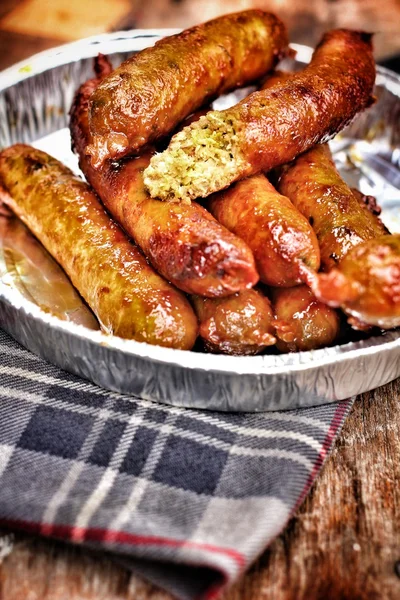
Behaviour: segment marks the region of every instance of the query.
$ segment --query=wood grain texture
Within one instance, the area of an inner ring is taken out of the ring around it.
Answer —
[[[395,600],[400,597],[400,573],[396,576],[396,565],[400,558],[400,379],[372,392],[361,395],[357,400],[331,455],[313,489],[285,531],[270,547],[244,577],[225,593],[223,600]],[[13,548],[2,560],[0,567],[0,600],[123,600],[173,600],[170,595],[141,580],[115,564],[107,556],[16,533]]]
[[[44,10],[44,0],[22,0],[11,10],[7,12],[0,22],[0,28],[9,31],[41,37],[52,37],[62,41],[76,40],[86,36],[98,34],[115,26],[124,15],[128,12],[131,6],[129,0],[113,0],[112,6],[108,0],[73,0],[54,2],[47,2]]]
[[[288,26],[291,41],[314,46],[328,28],[347,27],[375,32],[375,53],[378,60],[400,51],[399,23],[400,19],[400,2],[395,0],[317,0],[149,0],[138,4],[131,11],[131,26],[140,27],[187,27],[225,13],[257,7],[277,13]]]
[[[59,45],[59,40],[52,38],[43,38],[32,35],[25,35],[13,32],[2,31],[0,27],[0,70],[25,59],[37,53]]]
[[[325,466],[312,491],[287,529],[272,545],[252,570],[231,592],[225,600],[253,599],[305,600],[322,599],[371,600],[400,598],[400,580],[396,575],[395,566],[400,557],[400,380],[359,397]]]
[[[120,8],[115,16],[115,2],[109,0],[110,11],[106,7],[107,0],[101,0],[98,11],[92,9],[83,2],[74,20],[73,4],[68,0],[55,0],[51,3],[52,9],[47,15],[45,21],[35,18],[36,13],[28,10],[33,0],[0,0],[0,70],[30,55],[37,51],[74,39],[78,36],[85,37],[111,27],[115,30],[121,29],[159,27],[187,27],[225,13],[256,7],[276,12],[288,25],[291,41],[314,46],[325,30],[336,27],[351,27],[375,32],[375,56],[379,60],[400,52],[399,24],[400,20],[400,0],[392,0],[284,0],[145,0],[126,0],[126,13]],[[37,39],[37,50],[32,44],[32,39]],[[95,0],[90,1],[96,6]]]

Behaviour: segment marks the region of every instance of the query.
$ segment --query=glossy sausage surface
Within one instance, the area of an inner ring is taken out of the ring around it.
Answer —
[[[179,288],[187,293],[215,297],[225,296],[253,286],[258,280],[253,255],[246,244],[216,221],[212,215],[197,203],[185,206],[159,202],[150,198],[143,184],[143,171],[148,166],[152,153],[148,152],[139,157],[124,159],[118,163],[106,163],[98,169],[93,168],[85,153],[85,146],[90,135],[88,129],[88,101],[91,94],[110,67],[106,58],[100,56],[95,63],[98,78],[90,80],[81,86],[75,98],[71,111],[70,129],[75,150],[79,156],[81,169],[110,212],[139,246],[157,271]]]
[[[199,332],[206,349],[210,352],[234,355],[254,355],[259,353],[275,343],[273,324],[273,314],[269,299],[256,289],[250,289],[222,299],[209,299],[193,295],[192,300],[195,310],[200,322]]]
[[[0,178],[3,188],[2,199],[36,236],[52,256],[64,269],[77,289],[92,309],[107,333],[151,344],[190,350],[197,336],[197,321],[192,309],[185,297],[157,274],[153,270],[136,247],[130,243],[123,232],[109,217],[90,187],[59,162],[45,153],[28,146],[17,144],[0,153]]]
[[[321,264],[324,271],[328,271],[340,262],[349,250],[362,242],[386,234],[387,230],[377,216],[366,207],[342,179],[334,164],[328,145],[324,144],[316,146],[299,157],[295,162],[284,169],[278,187],[279,191],[290,199],[297,208],[309,221],[316,233],[321,251]]]
[[[148,48],[132,56],[103,81],[93,95],[90,110],[90,127],[93,137],[88,149],[97,168],[108,158],[118,158],[130,153],[135,153],[146,144],[173,131],[176,125],[192,112],[208,101],[229,90],[253,82],[271,69],[286,51],[288,43],[287,33],[284,25],[275,15],[259,10],[249,10],[224,16],[158,41],[154,47]]]
[[[375,68],[370,34],[348,30],[334,30],[325,34],[314,53],[310,64],[302,71],[281,84],[252,94],[233,107],[223,111],[212,111],[173,137],[167,149],[153,158],[145,174],[145,182],[152,196],[171,201],[189,201],[198,197],[204,197],[227,186],[232,182],[260,171],[268,171],[291,160],[317,143],[327,141],[349,123],[357,113],[371,104],[371,95],[375,78]]]
[[[222,224],[245,241],[253,252],[261,281],[271,286],[291,287],[304,280],[303,266],[316,270],[319,270],[320,254],[317,239],[313,230],[306,219],[285,196],[280,195],[264,175],[258,174],[238,182],[226,190],[215,194],[207,199],[206,206],[217,219]]]
[[[292,71],[283,71],[278,69],[267,75],[269,76],[265,79],[259,89],[259,91],[266,90],[279,85],[283,84],[291,79],[296,73]]]
[[[275,316],[275,334],[277,338],[276,346],[282,352],[308,351],[331,345],[338,339],[340,332],[340,317],[336,310],[317,300],[312,291],[305,284],[291,288],[271,290],[272,305]]]
[[[319,299],[335,307],[339,306],[354,318],[352,324],[356,326],[365,324],[377,326],[386,329],[400,326],[400,235],[386,235],[362,243],[351,249],[341,261],[338,267],[332,269],[329,273],[317,275],[312,286],[314,292]]]
[[[11,274],[13,287],[17,288],[21,295],[38,306],[44,311],[52,314],[61,319],[82,325],[90,329],[99,330],[99,323],[73,286],[63,270],[49,254],[42,245],[10,210],[10,216],[0,216],[0,253],[3,259],[0,265],[0,279],[3,279],[4,275]]]

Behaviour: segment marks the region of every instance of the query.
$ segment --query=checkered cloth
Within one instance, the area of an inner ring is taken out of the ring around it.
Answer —
[[[182,599],[210,599],[218,596],[223,586],[237,578],[283,528],[310,488],[351,406],[351,401],[282,413],[244,414],[223,414],[168,407],[136,398],[108,392],[50,365],[21,347],[0,330],[0,524],[109,551],[120,561]]]

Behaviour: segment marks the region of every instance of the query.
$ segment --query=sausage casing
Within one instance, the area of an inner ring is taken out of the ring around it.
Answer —
[[[88,102],[91,94],[98,84],[99,79],[93,79],[82,85],[75,98],[71,111],[70,129],[74,147],[80,158],[80,166],[86,177],[98,194],[109,211],[135,241],[158,272],[186,293],[215,297],[225,296],[253,286],[259,280],[251,250],[244,242],[217,222],[212,215],[197,203],[185,206],[159,202],[150,198],[143,184],[143,171],[148,166],[152,153],[148,152],[137,158],[127,158],[118,163],[107,163],[95,170],[85,154],[85,147],[90,135],[88,128]],[[96,58],[95,66],[99,76],[110,67],[105,56]]]
[[[2,273],[2,266],[0,262],[0,279],[3,279],[4,275],[12,273],[13,286],[15,286],[23,297],[39,306],[43,310],[56,316],[60,319],[73,322],[94,330],[99,329],[99,323],[73,286],[63,270],[54,260],[40,243],[14,214],[10,211],[10,216],[0,216],[0,252],[3,256],[5,270]]]
[[[200,322],[199,334],[203,341],[206,349],[211,352],[235,355],[254,355],[259,353],[269,346],[275,343],[273,323],[273,314],[269,299],[256,289],[240,292],[226,298],[216,299],[209,299],[193,295],[192,300],[195,310]]]
[[[247,243],[253,252],[261,281],[271,286],[291,287],[304,280],[304,266],[318,271],[320,260],[320,254],[317,239],[313,230],[306,219],[285,196],[279,194],[264,175],[258,174],[238,182],[226,190],[209,197],[206,206],[221,223]]]
[[[326,274],[316,275],[312,287],[316,296],[322,301],[334,306],[339,306],[358,323],[377,326],[383,329],[389,329],[400,325],[400,234],[388,235],[369,240],[352,248],[341,261],[339,265]]]
[[[291,288],[271,290],[272,305],[275,316],[275,334],[277,338],[276,346],[282,352],[308,351],[331,345],[338,339],[340,332],[340,317],[336,310],[317,300],[312,291],[305,284]]]
[[[107,158],[118,158],[130,153],[135,153],[144,145],[171,132],[180,121],[207,101],[229,90],[256,80],[272,68],[287,49],[288,41],[285,25],[274,15],[260,10],[250,10],[224,16],[158,41],[155,46],[141,51],[126,61],[102,82],[91,98],[90,117],[90,128],[93,138],[88,150],[92,157],[93,164],[97,167]]]
[[[173,137],[167,149],[153,158],[145,173],[145,183],[152,197],[168,200],[189,202],[197,197],[205,197],[211,193],[227,187],[232,182],[260,171],[266,171],[288,162],[317,143],[331,138],[354,118],[356,114],[370,105],[375,75],[375,68],[370,34],[349,30],[334,30],[325,34],[313,55],[311,62],[302,72],[294,74],[288,81],[268,89],[253,93],[235,106],[223,111],[212,111]]]
[[[184,296],[153,271],[137,248],[130,243],[120,228],[109,218],[92,190],[63,165],[45,153],[25,145],[17,144],[6,149],[0,155],[0,178],[5,189],[2,195],[3,199],[37,237],[52,256],[64,269],[75,286],[92,309],[107,333],[152,344],[189,350],[193,345],[197,334],[197,320],[190,305]]]
[[[317,235],[321,253],[321,265],[324,271],[329,271],[333,266],[337,265],[351,248],[364,241],[386,234],[387,230],[377,216],[367,209],[354,194],[341,177],[334,164],[328,145],[324,144],[316,146],[302,155],[291,165],[284,169],[278,187],[279,191],[288,197],[302,214],[308,219]]]
[[[269,89],[275,86],[280,85],[288,81],[293,77],[295,73],[287,71],[276,70],[266,76],[267,77],[260,87],[260,91]]]

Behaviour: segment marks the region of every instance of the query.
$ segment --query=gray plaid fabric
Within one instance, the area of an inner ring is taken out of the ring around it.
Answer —
[[[106,550],[129,566],[182,599],[216,598],[224,585],[238,577],[282,529],[311,486],[351,406],[351,401],[285,413],[235,414],[214,413],[167,407],[139,399],[108,392],[50,365],[21,347],[0,330],[0,524]]]

